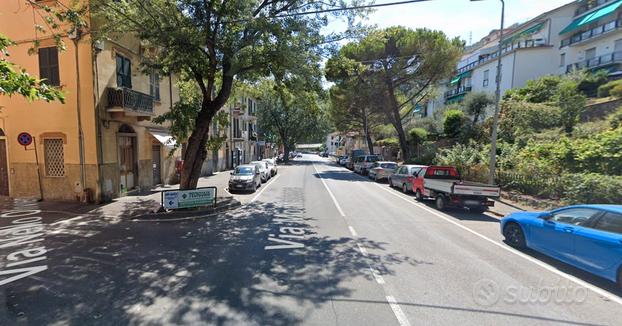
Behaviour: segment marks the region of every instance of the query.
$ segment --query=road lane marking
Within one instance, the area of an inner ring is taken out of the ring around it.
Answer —
[[[354,228],[352,226],[348,226],[349,230],[352,235],[352,236],[357,237],[358,235]]]
[[[84,218],[84,216],[78,216],[73,218],[72,218],[56,222],[52,223],[49,224],[51,225],[57,225],[67,223],[78,220]]]
[[[385,284],[385,282],[383,278],[374,268],[370,266],[370,270],[374,278],[378,284],[383,285]]]
[[[316,173],[326,189],[328,193],[332,199],[337,209],[342,217],[344,217],[346,216],[331,190],[329,188],[324,180],[324,179],[319,172],[316,167],[314,163],[313,166],[313,167],[316,172]]]
[[[498,242],[465,226],[442,214],[429,208],[423,204],[415,202],[409,197],[407,198],[392,190],[386,188],[378,184],[375,185],[380,188],[397,197],[411,204],[429,212],[456,226],[493,244],[498,247],[510,252],[531,262],[553,273],[588,289],[597,294],[621,305],[622,305],[622,298],[608,291],[593,285],[574,276],[561,271],[518,250]]]
[[[386,296],[386,299],[394,313],[397,319],[400,326],[410,326],[410,324],[406,316],[397,302],[393,296]]]
[[[271,182],[265,184],[263,188],[250,202],[253,202],[258,199],[259,196],[271,185],[282,175],[278,174],[274,177]]]
[[[367,250],[358,243],[357,244],[357,245],[359,249],[359,250],[363,256],[367,257],[368,253]]]

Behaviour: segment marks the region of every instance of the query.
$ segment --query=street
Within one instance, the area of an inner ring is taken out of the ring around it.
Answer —
[[[527,325],[617,325],[622,314],[622,296],[613,284],[531,251],[518,252],[503,243],[497,217],[457,210],[442,213],[383,183],[376,183],[335,165],[332,160],[313,155],[305,155],[286,166],[280,166],[278,176],[262,186],[244,205],[220,216],[179,222],[143,222],[86,215],[82,217],[49,211],[35,203],[17,213],[14,202],[0,203],[3,216],[0,220],[0,281],[31,271],[35,273],[0,285],[0,325],[171,325],[175,324],[258,325],[490,325],[514,324]],[[4,232],[18,216],[24,217],[42,216],[42,238],[28,243]],[[7,267],[11,253],[33,247],[44,248],[46,257],[14,267]]]

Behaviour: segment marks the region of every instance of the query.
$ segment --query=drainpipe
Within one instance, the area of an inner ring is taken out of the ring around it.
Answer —
[[[100,50],[92,46],[93,60],[94,87],[95,91],[93,95],[95,107],[96,129],[97,136],[96,140],[97,154],[98,170],[99,176],[98,181],[98,185],[100,197],[99,201],[104,203],[104,182],[103,159],[103,138],[101,126],[102,121],[100,103],[99,98],[100,94],[99,83],[99,78],[97,57],[100,51]]]
[[[85,165],[84,152],[84,136],[82,127],[81,116],[81,98],[79,60],[79,49],[78,47],[81,36],[81,31],[77,30],[73,35],[70,34],[69,38],[73,40],[75,51],[76,73],[76,99],[77,121],[78,131],[79,149],[80,171],[80,181],[82,193],[81,195],[84,201],[85,178],[86,180],[85,170],[84,163]]]

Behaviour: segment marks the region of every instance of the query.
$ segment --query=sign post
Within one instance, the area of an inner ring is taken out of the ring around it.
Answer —
[[[161,204],[164,209],[175,209],[188,208],[211,205],[216,206],[217,191],[216,187],[210,186],[212,187],[203,187],[191,190],[177,190],[161,191]]]
[[[35,137],[26,132],[22,132],[18,134],[17,139],[18,143],[23,146],[26,151],[28,150],[28,146],[34,142],[34,147],[36,166],[38,180],[40,196],[39,202],[43,200],[43,193],[41,176],[39,163],[37,147]]]

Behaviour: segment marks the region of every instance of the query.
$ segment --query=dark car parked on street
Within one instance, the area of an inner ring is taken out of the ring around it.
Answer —
[[[229,192],[240,191],[244,191],[251,190],[254,192],[257,188],[261,186],[261,173],[258,166],[254,164],[250,165],[241,165],[235,168],[231,175],[229,182]]]

